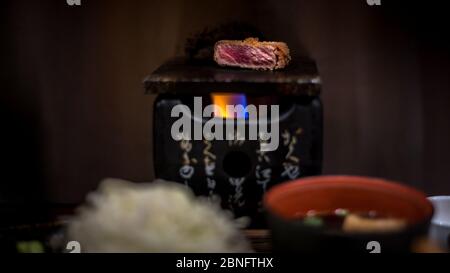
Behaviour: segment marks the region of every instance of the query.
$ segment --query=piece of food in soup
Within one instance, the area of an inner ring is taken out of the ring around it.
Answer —
[[[405,228],[407,224],[405,220],[396,218],[371,218],[365,217],[355,214],[350,213],[348,216],[346,216],[342,227],[343,231],[348,232],[367,233],[392,232],[401,230]]]

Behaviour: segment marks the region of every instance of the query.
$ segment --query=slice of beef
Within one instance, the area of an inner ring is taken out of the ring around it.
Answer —
[[[290,61],[289,48],[284,42],[261,42],[254,38],[248,38],[243,41],[227,40],[222,40],[216,43],[214,50],[214,60],[220,65],[254,69],[261,70],[271,70],[284,68]]]
[[[216,42],[220,40],[243,40],[249,37],[258,37],[263,40],[265,37],[261,31],[253,25],[245,22],[228,22],[221,24],[207,27],[201,31],[189,37],[186,42],[185,47],[185,53],[190,61],[204,61],[213,62],[214,47]]]

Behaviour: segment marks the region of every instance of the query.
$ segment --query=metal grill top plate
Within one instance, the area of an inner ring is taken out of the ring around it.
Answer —
[[[288,67],[282,70],[272,71],[259,71],[253,70],[221,67],[212,62],[200,62],[188,61],[186,58],[181,57],[170,60],[161,66],[144,80],[145,88],[147,94],[173,94],[186,95],[190,94],[205,95],[211,92],[223,91],[224,92],[244,92],[248,94],[254,93],[259,94],[268,93],[273,94],[276,92],[286,95],[298,95],[317,96],[320,92],[321,80],[319,76],[315,62],[307,59],[294,59]]]

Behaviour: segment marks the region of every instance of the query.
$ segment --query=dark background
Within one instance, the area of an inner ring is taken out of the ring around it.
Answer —
[[[286,41],[294,53],[304,47],[317,62],[324,83],[322,97],[325,107],[324,172],[328,174],[357,174],[390,178],[421,188],[429,194],[450,194],[450,47],[448,41],[450,20],[443,1],[382,1],[382,7],[368,6],[365,0],[213,1],[206,0],[190,1],[173,0],[159,1],[82,0],[82,7],[69,7],[64,0],[1,0],[1,29],[0,154],[3,160],[0,169],[0,203],[37,202],[76,203],[82,201],[88,191],[95,189],[102,178],[116,177],[139,181],[153,180],[151,136],[153,96],[144,96],[142,80],[167,58],[182,54],[185,38],[205,27],[233,20],[252,22],[272,39]]]

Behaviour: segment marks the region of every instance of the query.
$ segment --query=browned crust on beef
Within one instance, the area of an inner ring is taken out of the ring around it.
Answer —
[[[246,45],[258,47],[263,46],[269,46],[273,47],[274,53],[277,58],[275,66],[271,68],[267,67],[266,69],[281,69],[287,66],[291,59],[289,48],[286,43],[282,42],[266,41],[259,41],[258,38],[248,38],[242,41],[236,40],[223,40],[219,41],[215,44],[214,51],[214,60],[219,63],[217,54],[217,50],[218,45],[224,44],[231,45]],[[263,69],[265,68],[260,68]]]

